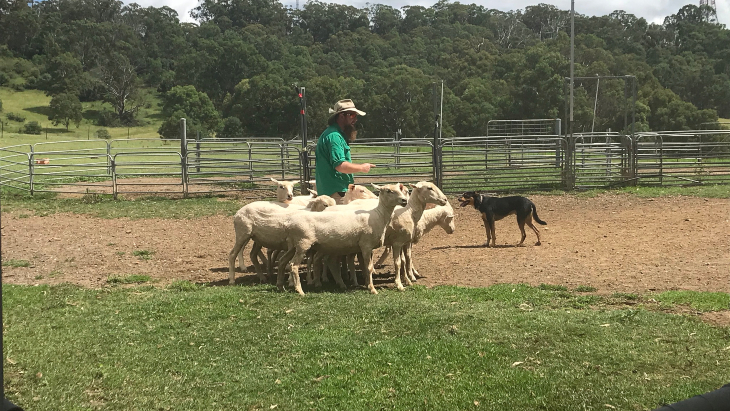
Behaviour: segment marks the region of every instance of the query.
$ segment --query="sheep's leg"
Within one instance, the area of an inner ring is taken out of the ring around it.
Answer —
[[[268,260],[266,266],[267,264],[267,272],[269,277],[272,277],[275,265],[276,257],[274,254],[276,250],[271,249],[267,249],[267,256]]]
[[[307,283],[308,285],[312,285],[314,281],[314,275],[313,271],[314,267],[314,259],[317,253],[311,250],[308,252],[308,256],[307,261],[308,259],[307,268]]]
[[[258,242],[254,241],[252,248],[250,252],[250,257],[252,261],[255,268],[257,274],[261,282],[262,283],[266,283],[267,279],[263,271],[263,267],[258,260],[259,257],[263,257],[263,253],[261,250],[262,246]],[[265,256],[264,259],[265,262]]]
[[[324,268],[324,264],[323,259],[325,257],[321,252],[317,251],[312,258],[311,264],[313,268],[314,286],[321,289],[322,284],[321,282],[322,272]]]
[[[374,270],[372,258],[372,249],[362,248],[362,255],[363,259],[362,261],[364,266],[367,267],[368,277],[368,287],[369,291],[373,294],[378,294],[378,293],[374,286],[373,280],[373,276]]]
[[[286,267],[291,259],[295,255],[296,249],[292,248],[292,249],[288,250],[284,255],[280,256],[278,264],[277,286],[280,291],[285,291],[284,284],[284,274]]]
[[[332,273],[336,283],[343,290],[347,288],[342,279],[341,272],[341,266],[339,258],[326,258],[326,261],[330,270]]]
[[[305,295],[302,288],[299,275],[299,266],[305,257],[306,255],[306,250],[304,250],[297,248],[295,253],[291,261],[291,275],[294,280],[294,288],[296,292],[303,296]],[[281,264],[280,266],[280,274],[281,272]]]
[[[236,241],[233,248],[229,254],[229,284],[234,286],[235,282],[235,267],[236,259],[248,243],[251,238],[246,235],[237,235]]]
[[[393,261],[394,259],[395,284],[399,291],[405,290],[401,281],[401,268],[402,244],[393,244],[392,247]]]
[[[404,246],[401,252],[401,273],[405,282],[407,286],[411,286],[413,285],[409,275],[408,268],[405,255],[407,246]]]
[[[382,267],[384,266],[388,256],[389,256],[391,250],[390,246],[385,246],[382,254],[378,260],[375,264],[376,267]]]
[[[415,275],[415,268],[413,264],[412,255],[412,245],[410,242],[404,249],[404,255],[406,268],[406,272],[409,277],[411,281],[415,282],[417,279]]]
[[[351,254],[347,256],[347,266],[350,274],[350,278],[352,285],[357,287],[359,285],[358,283],[355,262],[355,258],[356,254]]]

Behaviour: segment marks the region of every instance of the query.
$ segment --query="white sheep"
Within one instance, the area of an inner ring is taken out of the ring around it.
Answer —
[[[423,214],[427,203],[443,206],[448,203],[448,199],[435,184],[425,181],[421,181],[414,186],[407,204],[404,208],[395,210],[389,225],[386,230],[384,241],[384,246],[392,246],[395,274],[395,285],[400,290],[404,289],[401,279],[401,264],[403,263],[402,254],[403,248],[412,242],[417,225]],[[405,276],[406,281],[410,286],[411,282],[409,276]]]
[[[255,244],[250,255],[255,268],[259,277],[262,282],[266,280],[261,266],[258,261],[257,256],[265,260],[260,250],[262,246],[274,249],[286,249],[283,232],[277,230],[286,215],[296,212],[320,211],[330,205],[334,205],[334,199],[328,196],[321,196],[311,201],[310,207],[295,205],[280,201],[258,201],[250,203],[238,210],[234,218],[234,227],[236,235],[236,241],[229,255],[229,284],[235,284],[235,261],[238,256],[243,259],[242,252],[248,242],[253,239]],[[286,194],[287,189],[292,190],[293,182],[277,181],[277,199],[291,196]]]
[[[414,265],[411,255],[412,244],[417,244],[424,235],[431,231],[434,227],[439,226],[448,234],[452,234],[455,230],[454,216],[454,212],[450,202],[442,206],[437,206],[430,208],[427,207],[417,225],[411,243],[404,247],[402,257],[405,261],[404,268],[402,271],[404,276],[408,276],[413,282],[420,276]],[[382,266],[389,255],[392,247],[385,247],[384,251],[375,266]]]
[[[374,193],[364,186],[355,184],[349,184],[348,189],[345,193],[343,200],[343,204],[348,204],[353,201],[363,199],[376,199],[378,198]]]
[[[405,206],[407,202],[402,183],[382,186],[373,185],[373,187],[380,190],[378,206],[371,210],[356,210],[331,213],[299,213],[286,218],[286,225],[288,252],[280,258],[277,280],[277,286],[283,290],[284,282],[284,270],[290,259],[295,290],[300,294],[304,295],[298,273],[298,267],[308,250],[312,249],[331,256],[355,254],[361,252],[363,256],[363,262],[369,273],[368,287],[371,293],[377,294],[372,279],[373,270],[372,251],[382,245],[386,227],[390,222],[394,210],[397,205]],[[341,288],[345,288],[338,270],[332,270],[336,281]]]
[[[348,200],[347,204],[336,205],[325,210],[327,212],[358,209],[363,210],[370,210],[376,208],[378,204],[378,198],[371,191],[364,187],[351,184],[344,198]],[[330,265],[328,258],[318,251],[312,258],[314,265],[314,285],[321,288],[321,281],[327,282],[327,269]],[[358,286],[355,264],[355,258],[356,254],[346,256],[346,263],[350,276],[351,282],[353,286]],[[408,188],[404,185],[401,185],[401,190],[408,199],[410,194]],[[309,270],[307,278],[307,283],[312,284],[312,270]],[[362,273],[366,272],[362,263],[362,257],[358,257]],[[319,261],[324,261],[324,267],[320,266]],[[331,267],[340,267],[336,264]],[[370,198],[371,194],[374,198]]]

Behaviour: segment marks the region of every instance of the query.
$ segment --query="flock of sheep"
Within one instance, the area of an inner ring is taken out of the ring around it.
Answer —
[[[454,212],[446,197],[436,185],[423,181],[411,186],[412,193],[405,184],[371,185],[379,192],[378,196],[363,186],[351,184],[346,194],[343,205],[336,205],[334,199],[325,195],[293,196],[295,182],[271,180],[277,184],[277,201],[254,201],[241,208],[234,217],[236,241],[229,255],[229,284],[235,284],[235,264],[238,257],[241,269],[245,271],[243,251],[248,242],[253,240],[250,257],[261,281],[266,282],[265,266],[269,275],[273,274],[274,261],[278,260],[277,287],[283,291],[285,269],[290,268],[289,284],[300,294],[304,296],[299,275],[299,265],[309,256],[307,283],[319,287],[329,271],[340,288],[346,289],[340,270],[340,258],[345,257],[353,286],[358,285],[354,262],[355,256],[359,258],[363,273],[367,275],[368,288],[372,294],[377,294],[373,281],[373,250],[385,245],[386,249],[378,263],[384,263],[388,250],[392,250],[396,288],[403,290],[402,275],[407,285],[411,285],[418,275],[411,258],[411,246],[419,241],[422,236],[438,225],[450,234],[454,232]],[[262,253],[262,246],[268,249],[268,258]]]

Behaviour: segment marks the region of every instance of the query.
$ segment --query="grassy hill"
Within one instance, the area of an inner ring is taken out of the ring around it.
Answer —
[[[19,144],[27,144],[43,141],[85,140],[96,138],[97,130],[104,128],[109,132],[112,138],[159,138],[157,131],[161,122],[159,95],[155,92],[151,92],[149,108],[143,109],[140,117],[144,125],[135,127],[101,127],[97,125],[98,114],[104,109],[111,109],[110,105],[99,101],[82,103],[83,107],[83,120],[78,128],[72,124],[68,131],[62,126],[54,126],[48,118],[51,97],[45,95],[42,91],[34,90],[16,91],[6,87],[0,87],[0,98],[3,110],[0,114],[1,127],[0,146],[7,146]],[[43,133],[39,135],[31,135],[19,133],[24,124],[31,121],[37,121],[43,128]],[[23,122],[9,119],[8,114],[14,114],[25,119]]]

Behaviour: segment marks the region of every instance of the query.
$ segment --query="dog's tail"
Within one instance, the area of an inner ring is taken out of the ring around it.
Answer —
[[[536,222],[542,225],[547,225],[547,223],[539,218],[537,214],[536,207],[533,202],[531,205],[533,217]]]

